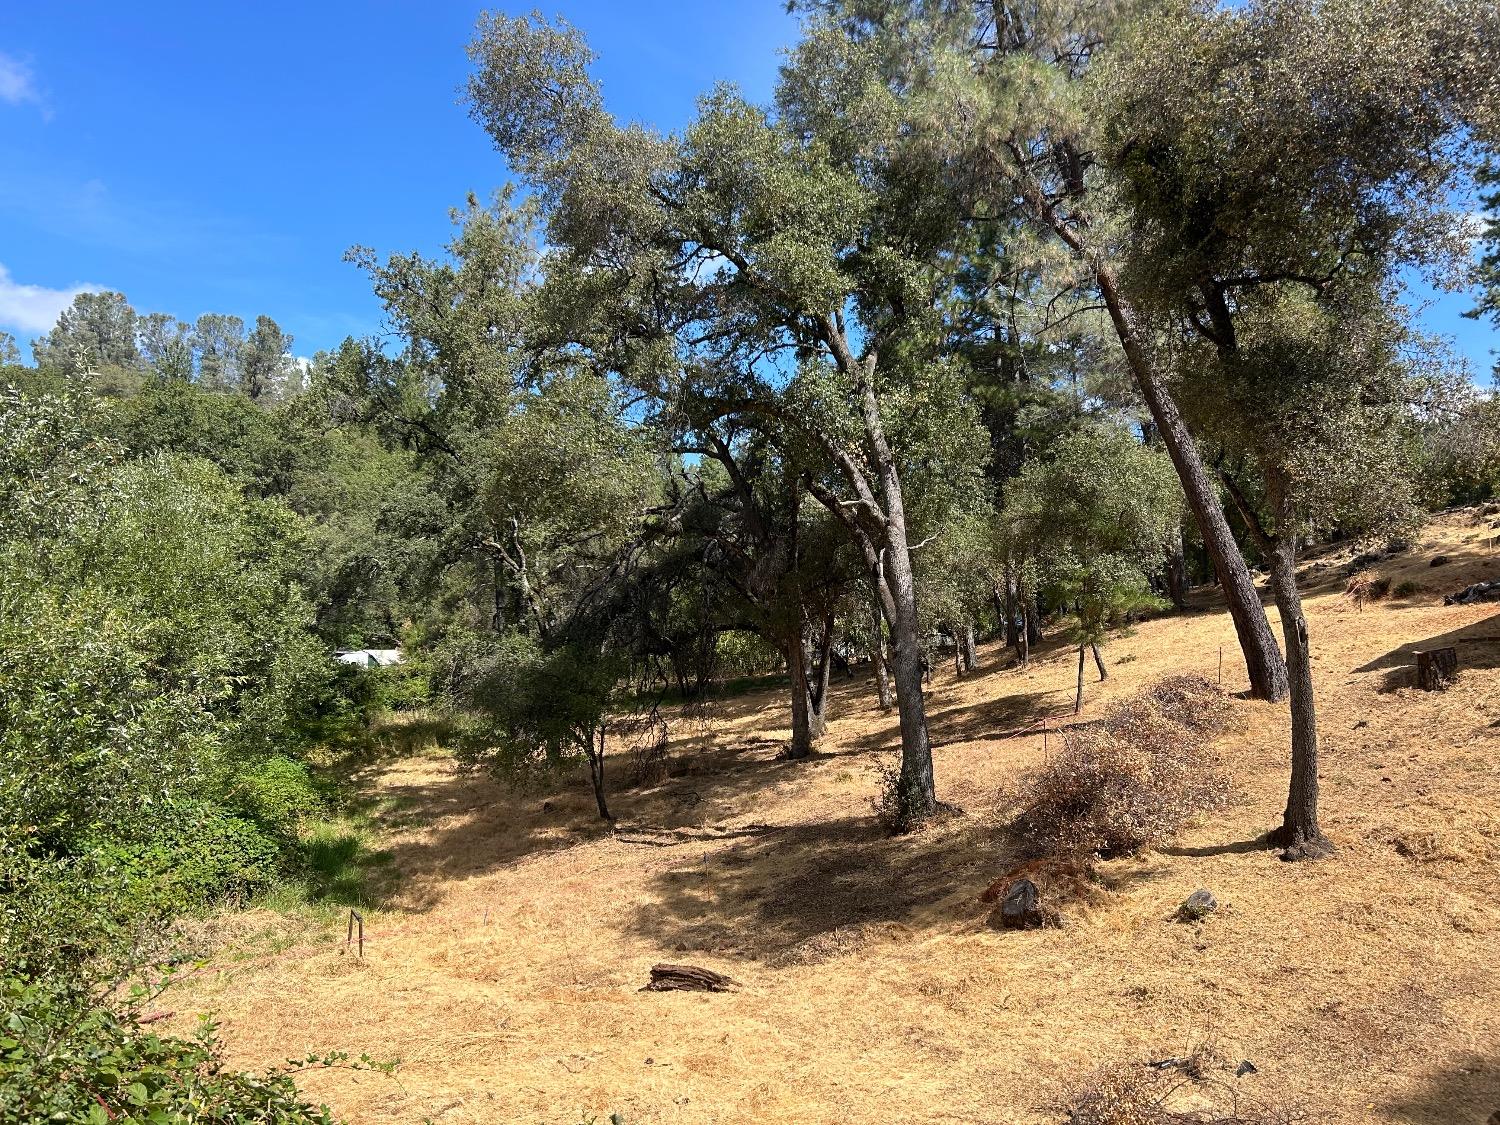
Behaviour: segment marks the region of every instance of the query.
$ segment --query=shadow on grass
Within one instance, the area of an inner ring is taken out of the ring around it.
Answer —
[[[1453,1058],[1427,1078],[1425,1086],[1414,1094],[1391,1102],[1381,1107],[1391,1119],[1418,1125],[1449,1125],[1456,1122],[1472,1122],[1476,1125],[1497,1119],[1491,1114],[1500,1114],[1500,1058],[1468,1053]]]
[[[655,874],[630,929],[664,950],[709,951],[752,959],[778,960],[814,939],[856,926],[896,922],[917,931],[971,924],[983,913],[976,900],[997,871],[1004,869],[1004,841],[994,826],[960,817],[903,838],[886,836],[873,817],[847,817],[818,824],[789,826],[738,840],[719,852]]]
[[[1377,690],[1385,692],[1415,685],[1415,652],[1453,646],[1458,652],[1459,670],[1500,668],[1500,610],[1495,615],[1454,630],[1420,640],[1405,642],[1367,663],[1356,668],[1356,672],[1384,672]]]

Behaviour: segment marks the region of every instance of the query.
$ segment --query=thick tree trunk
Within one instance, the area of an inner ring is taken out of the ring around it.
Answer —
[[[590,736],[590,744],[587,755],[590,769],[590,778],[599,817],[612,823],[615,819],[608,808],[605,793],[605,748],[606,730],[602,724]]]
[[[1016,644],[1019,659],[1021,667],[1028,667],[1032,632],[1033,613],[1026,598],[1020,599],[1021,621]]]
[[[1289,532],[1271,543],[1271,585],[1282,621],[1289,681],[1292,728],[1292,766],[1288,800],[1282,826],[1272,834],[1272,842],[1284,848],[1283,858],[1290,860],[1321,858],[1334,850],[1318,825],[1318,738],[1308,630],[1296,582],[1296,542]],[[1291,525],[1283,511],[1279,521],[1282,528]]]
[[[1100,683],[1107,679],[1108,675],[1098,644],[1090,642],[1090,646],[1099,676]]]
[[[1038,598],[1034,595],[1023,599],[1024,621],[1024,629],[1028,648],[1039,643],[1042,639],[1040,623],[1042,617]]]
[[[960,638],[960,631],[954,626],[952,633],[954,644],[954,656],[955,678],[960,680],[965,672],[963,647]]]
[[[790,759],[805,759],[811,755],[813,736],[811,727],[810,698],[804,647],[799,629],[788,637],[785,645],[790,683],[792,718],[792,736],[785,755]]]
[[[893,668],[902,740],[902,758],[900,775],[901,797],[905,819],[913,823],[929,816],[937,809],[931,750],[926,721],[923,691],[923,663],[915,602],[915,586],[906,549],[903,519],[900,548],[887,552],[887,569],[895,615],[891,623]]]
[[[973,620],[966,622],[963,634],[963,659],[966,672],[974,672],[978,667],[977,647]]]
[[[1084,671],[1086,652],[1085,644],[1079,644],[1078,658],[1074,716],[1081,713],[1084,680]]]

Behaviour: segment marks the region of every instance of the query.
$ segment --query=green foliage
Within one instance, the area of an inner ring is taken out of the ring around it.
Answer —
[[[925,816],[921,809],[921,795],[919,786],[903,776],[899,763],[879,769],[879,786],[877,795],[871,799],[871,807],[880,826],[889,834],[900,835],[911,831],[921,823]]]
[[[1013,557],[1025,560],[1032,581],[1051,591],[1055,599],[1077,611],[1076,642],[1099,642],[1108,626],[1159,603],[1149,593],[1148,575],[1158,567],[1181,523],[1184,503],[1173,467],[1163,451],[1150,449],[1122,428],[1083,429],[1058,441],[1046,459],[1030,462],[1008,486],[1002,522],[1004,540]]]
[[[8,467],[6,516],[0,518],[0,757],[0,829],[11,848],[3,874],[14,931],[6,935],[12,957],[34,963],[83,958],[97,946],[130,945],[135,924],[263,892],[286,864],[298,820],[309,815],[306,771],[283,754],[299,745],[307,707],[334,678],[328,654],[312,633],[312,612],[296,581],[304,547],[301,522],[280,503],[247,498],[235,482],[207,462],[159,455],[123,460],[118,446],[96,435],[100,416],[85,400],[11,397],[0,419],[0,455]],[[79,924],[62,941],[55,926],[75,917]],[[237,774],[249,767],[244,788],[235,794]]]
[[[271,832],[285,838],[294,838],[300,828],[329,813],[329,803],[320,786],[315,783],[305,762],[278,753],[239,776],[231,793],[232,800],[251,818]]]
[[[125,922],[133,917],[163,919],[225,903],[240,904],[270,887],[283,867],[282,845],[258,824],[200,800],[162,806],[151,831],[126,838],[102,833],[80,841],[77,849],[90,857],[95,875],[119,886]]]
[[[778,649],[758,634],[744,630],[727,630],[717,635],[715,663],[721,675],[730,679],[764,675],[774,671],[780,666],[783,658]]]
[[[489,647],[467,698],[486,723],[469,738],[465,755],[506,772],[517,772],[536,765],[555,766],[592,749],[592,739],[604,719],[613,690],[623,669],[619,661],[578,646],[567,646],[548,653],[534,639],[511,633]]]
[[[365,1056],[355,1061],[341,1053],[305,1057],[261,1074],[234,1070],[223,1059],[215,1025],[206,1019],[190,1039],[160,1034],[141,1022],[146,994],[139,992],[119,1010],[57,981],[26,981],[8,976],[0,979],[0,1125],[26,1125],[41,1121],[104,1125],[112,1122],[151,1125],[185,1122],[222,1125],[255,1122],[271,1125],[333,1125],[328,1109],[307,1103],[295,1090],[294,1075],[309,1068],[344,1066],[390,1072],[394,1064],[377,1063]]]
[[[1482,188],[1481,200],[1484,207],[1483,227],[1479,239],[1481,248],[1480,273],[1480,299],[1475,308],[1464,315],[1474,318],[1486,317],[1500,324],[1500,160],[1491,158],[1478,170],[1477,179]],[[1500,363],[1495,370],[1500,374]]]

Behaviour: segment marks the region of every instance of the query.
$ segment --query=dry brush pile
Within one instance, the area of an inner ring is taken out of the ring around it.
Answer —
[[[1214,738],[1236,725],[1232,704],[1221,690],[1202,677],[1179,676],[1163,679],[1142,692],[1111,707],[1100,722],[1072,727],[1064,733],[1063,749],[1042,766],[1024,774],[1007,797],[1016,812],[1011,826],[1029,854],[1073,861],[1129,854],[1173,836],[1195,815],[1224,806],[1230,787],[1211,745]]]

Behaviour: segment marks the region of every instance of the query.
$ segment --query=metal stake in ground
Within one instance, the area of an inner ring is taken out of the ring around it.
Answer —
[[[363,956],[363,946],[364,936],[362,915],[357,911],[351,908],[346,931],[346,951],[354,939],[356,924],[358,929],[358,956],[361,960]]]

